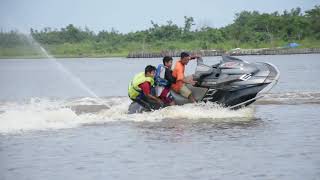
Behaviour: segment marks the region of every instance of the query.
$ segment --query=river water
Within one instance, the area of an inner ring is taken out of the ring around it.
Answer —
[[[285,179],[292,180],[309,179],[314,180],[319,179],[320,173],[320,54],[309,55],[245,56],[239,58],[250,62],[257,61],[269,62],[277,66],[281,73],[279,82],[266,97],[249,107],[235,111],[222,108],[214,104],[193,104],[171,107],[150,113],[129,115],[126,112],[130,101],[126,96],[128,83],[134,74],[143,70],[147,64],[156,65],[161,62],[161,58],[149,59],[133,59],[119,58],[97,59],[60,59],[56,61],[52,59],[0,59],[0,179],[8,180],[77,179],[237,179]],[[221,57],[205,57],[205,63],[212,64],[219,62]],[[186,68],[189,75],[194,71],[195,63],[191,61]],[[93,97],[92,92],[98,97]]]

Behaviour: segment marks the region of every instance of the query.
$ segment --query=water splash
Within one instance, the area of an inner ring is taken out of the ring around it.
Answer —
[[[28,40],[29,40],[32,45],[39,49],[41,54],[52,61],[56,66],[59,70],[61,72],[67,75],[68,79],[69,79],[76,85],[86,92],[91,96],[97,98],[99,98],[91,89],[82,82],[80,78],[79,78],[73,74],[65,67],[60,63],[51,55],[48,52],[44,47],[33,38],[31,34],[27,35],[26,36]]]
[[[254,110],[251,108],[247,108],[235,111],[225,108],[220,107],[213,103],[201,104],[189,104],[181,106],[173,106],[152,112],[137,114],[127,114],[128,107],[130,103],[130,99],[127,97],[116,97],[101,99],[104,101],[101,103],[100,99],[92,98],[86,98],[63,100],[54,100],[39,98],[32,98],[30,101],[22,103],[16,102],[9,102],[0,104],[0,134],[5,133],[16,133],[33,130],[62,129],[79,127],[79,126],[91,124],[103,124],[113,122],[143,122],[160,123],[164,120],[175,121],[186,120],[190,123],[197,122],[205,120],[213,123],[220,122],[236,122],[251,121],[254,115]]]

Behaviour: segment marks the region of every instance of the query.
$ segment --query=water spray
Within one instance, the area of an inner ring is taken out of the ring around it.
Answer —
[[[79,87],[93,97],[97,99],[104,105],[108,107],[110,106],[106,104],[105,104],[102,99],[95,94],[92,90],[83,83],[81,79],[76,76],[72,73],[64,66],[60,63],[51,55],[48,52],[42,45],[33,38],[31,34],[25,36],[27,37],[27,38],[31,43],[32,44],[36,45],[40,50],[41,54],[45,56],[48,59],[52,60],[52,61],[58,68],[61,71],[65,74],[66,74],[69,79]]]

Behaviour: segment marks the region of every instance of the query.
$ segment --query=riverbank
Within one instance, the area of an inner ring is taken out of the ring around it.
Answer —
[[[320,48],[275,48],[247,49],[243,49],[238,48],[227,51],[223,50],[204,50],[188,51],[195,54],[205,57],[204,56],[210,57],[208,56],[220,56],[224,54],[235,56],[261,55],[277,55],[300,54],[320,54]],[[116,57],[139,58],[160,58],[166,56],[179,57],[183,50],[177,51],[148,52],[132,52],[127,55],[123,54],[102,54],[80,55],[54,55],[54,58],[109,58]],[[4,56],[0,56],[0,59],[39,59],[46,58],[46,56],[39,54],[30,54],[32,55]]]
[[[127,55],[107,54],[105,55],[53,55],[53,57],[57,59],[72,58],[125,58],[126,56]],[[0,56],[0,60],[3,59],[43,59],[48,58],[47,56],[43,55],[25,55],[21,56]]]
[[[319,53],[320,41],[309,39],[296,42],[301,45],[296,48],[283,48],[290,42],[278,41],[274,41],[273,45],[263,43],[257,44],[245,43],[239,44],[230,41],[216,44],[212,43],[205,48],[200,47],[201,41],[180,42],[180,41],[155,42],[142,44],[138,42],[132,43],[127,43],[123,46],[118,47],[112,50],[110,49],[109,45],[103,45],[87,43],[68,43],[52,45],[42,45],[43,48],[51,55],[56,58],[104,58],[117,57],[140,58],[152,58],[163,57],[164,55],[179,56],[182,51],[194,52],[203,56],[221,56],[222,54],[239,55],[270,55],[293,54],[300,54]],[[18,58],[23,59],[29,59],[46,58],[38,44],[27,44],[25,45],[0,48],[0,59],[14,59]]]
[[[202,56],[220,56],[224,54],[235,56],[260,55],[278,55],[299,54],[320,54],[320,48],[299,48],[295,49],[289,48],[272,48],[250,49],[243,49],[237,48],[229,51],[219,50],[207,50],[191,51],[192,54],[196,54]],[[131,58],[154,58],[167,56],[178,57],[180,56],[181,51],[165,51],[163,52],[157,53],[141,52],[137,52],[131,53],[126,57]]]

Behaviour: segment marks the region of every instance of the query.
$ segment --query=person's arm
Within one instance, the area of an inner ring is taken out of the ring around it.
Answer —
[[[198,82],[196,81],[194,81],[192,76],[188,77],[184,77],[182,81],[185,83],[189,84],[194,85]],[[190,56],[189,60],[195,60],[201,56],[195,55],[191,55],[193,56]]]
[[[165,79],[169,81],[169,83],[176,83],[176,78],[172,76],[172,71],[171,70],[166,68],[165,75]]]
[[[198,82],[196,81],[194,81],[192,76],[187,76],[189,77],[185,77],[183,80],[183,82],[189,84],[194,85]]]
[[[160,99],[150,94],[146,94],[147,97],[155,101],[159,104],[162,105],[163,103]]]
[[[192,80],[194,79],[192,79],[188,78],[190,77],[185,77],[184,75],[184,71],[183,73],[182,69],[178,68],[180,69],[177,69],[177,73],[175,74],[177,74],[176,81],[179,82],[177,81],[182,81],[184,83],[191,84],[193,85],[197,82]]]
[[[150,93],[151,86],[149,82],[145,82],[139,85],[139,86],[142,90],[145,96],[155,101],[161,105],[164,103],[158,98],[154,96]]]

